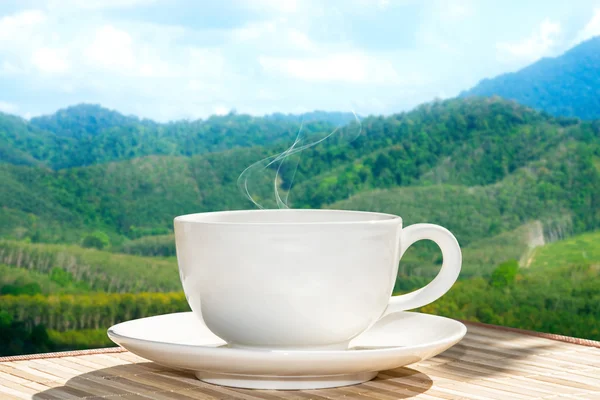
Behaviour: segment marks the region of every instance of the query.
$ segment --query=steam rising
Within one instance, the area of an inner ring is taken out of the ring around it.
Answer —
[[[269,156],[254,163],[242,171],[238,178],[237,183],[239,188],[242,192],[254,205],[260,209],[266,208],[259,204],[250,193],[248,182],[250,177],[254,174],[261,171],[265,171],[273,165],[277,165],[275,176],[273,183],[275,201],[278,208],[289,208],[288,198],[299,164],[299,158],[297,161],[292,176],[289,187],[284,199],[281,198],[278,181],[280,176],[281,167],[286,160],[292,156],[321,143],[340,131],[341,126],[336,127],[334,130],[322,138],[306,144],[300,145],[302,141],[307,139],[306,135],[303,136],[303,131],[304,123],[302,121],[295,139],[293,143],[290,147],[279,154]],[[352,113],[358,126],[358,131],[352,138],[350,142],[356,139],[362,133],[362,125],[356,113],[353,110]]]

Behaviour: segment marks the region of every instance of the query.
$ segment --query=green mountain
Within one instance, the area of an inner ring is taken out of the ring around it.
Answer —
[[[595,37],[580,44],[558,57],[552,58],[544,58],[533,64],[516,72],[504,74],[491,79],[484,79],[471,89],[461,93],[460,97],[477,96],[500,96],[549,113],[555,115],[578,117],[584,119],[600,119],[600,37]]]
[[[327,123],[337,126],[342,126],[350,123],[354,121],[359,117],[350,112],[330,112],[317,110],[315,111],[299,114],[291,114],[275,113],[265,116],[266,119],[269,119],[302,123],[318,122]]]
[[[30,124],[22,118],[2,113],[0,113],[0,162],[18,165],[28,165],[45,166],[44,161],[50,158],[52,154],[57,152],[64,146],[69,146],[69,141],[59,137],[49,132],[41,130]]]
[[[545,270],[559,266],[587,265],[592,267],[596,272],[600,272],[600,231],[595,231],[568,238],[569,239],[551,243],[545,246],[537,248],[532,253],[525,267],[533,269]]]
[[[564,225],[563,237],[573,233],[596,229],[600,223],[600,199],[598,195],[600,186],[600,171],[593,165],[591,156],[585,154],[586,146],[576,142],[566,143],[556,150],[547,152],[542,158],[526,164],[511,174],[489,185],[464,185],[432,184],[362,192],[345,200],[332,204],[333,208],[368,210],[404,215],[407,225],[424,220],[452,228],[461,243],[468,244],[478,239],[514,229],[523,224],[540,219],[548,230],[559,224]],[[550,171],[562,171],[555,174]]]
[[[33,241],[78,243],[86,232],[98,229],[107,232],[115,245],[125,236],[131,238],[152,234],[164,234],[172,230],[172,218],[183,213],[221,209],[238,209],[248,207],[248,201],[243,197],[235,182],[242,168],[267,155],[261,147],[255,147],[191,157],[171,156],[151,156],[122,161],[54,171],[46,168],[0,164],[0,236],[21,240],[27,238]],[[266,181],[258,187],[264,192],[272,190],[271,184]]]
[[[447,225],[465,245],[478,238],[494,236],[534,220],[543,220],[548,224],[564,220],[572,233],[595,229],[600,225],[599,203],[600,183],[600,130],[598,124],[551,117],[513,103],[499,100],[458,99],[424,105],[411,112],[387,117],[370,117],[363,120],[360,136],[356,125],[350,125],[317,146],[305,150],[280,167],[276,164],[256,171],[249,183],[249,188],[256,201],[274,207],[273,179],[278,168],[281,194],[288,194],[292,207],[334,207],[368,209],[400,213],[409,223],[426,220]],[[283,152],[287,142],[190,156],[153,156],[58,170],[32,166],[0,164],[0,232],[4,237],[37,241],[78,243],[83,235],[93,230],[106,231],[115,245],[147,234],[166,234],[172,230],[172,218],[183,213],[254,207],[244,196],[237,185],[238,176],[248,166],[268,155]]]
[[[161,124],[148,120],[140,120],[135,117],[128,117],[96,105],[84,104],[57,111],[54,115],[35,118],[28,122],[20,118],[0,113],[0,162],[21,165],[37,165],[55,169],[60,169],[91,165],[152,155],[189,156],[238,148],[243,148],[292,141],[300,127],[301,119],[290,116],[280,117],[256,117],[231,113],[225,116],[212,116],[205,120],[179,121]],[[328,122],[313,119],[302,126],[307,135],[330,132],[336,127]],[[342,113],[329,116],[333,120],[347,118]],[[327,116],[329,113],[317,113],[313,116]]]
[[[3,339],[0,346],[0,354],[9,354],[107,346],[112,344],[106,339],[105,328],[117,322],[150,315],[189,310],[184,295],[178,289],[180,285],[174,258],[155,258],[131,256],[70,246],[0,241],[0,333]],[[596,339],[600,338],[600,331],[594,322],[600,314],[598,283],[598,257],[594,254],[598,231],[543,245],[536,237],[540,235],[541,223],[532,223],[490,238],[478,240],[463,248],[464,274],[447,295],[430,305],[423,307],[422,311],[451,317]],[[431,249],[411,247],[403,258],[395,289],[400,293],[425,285],[437,271],[441,260]],[[583,252],[577,248],[579,242],[584,243]],[[468,275],[478,269],[480,274]],[[521,264],[515,260],[523,257]]]
[[[0,264],[26,270],[35,274],[42,274],[47,275],[54,281],[58,283],[65,282],[78,284],[82,291],[96,291],[118,293],[145,292],[162,292],[177,291],[181,289],[175,258],[151,257],[143,257],[84,248],[72,245],[58,245],[26,243],[17,241],[0,240]],[[61,270],[64,276],[60,275],[57,269]]]
[[[538,241],[537,246],[530,248],[528,255],[518,264],[516,260],[505,262],[499,265],[486,277],[476,277],[458,282],[445,297],[436,302],[424,307],[422,311],[451,317],[572,336],[600,339],[600,326],[597,322],[600,312],[600,288],[598,284],[600,254],[598,250],[600,231],[595,231],[545,244]],[[465,250],[468,259],[475,254],[469,246]],[[549,237],[556,239],[555,235]]]
[[[134,116],[124,116],[116,111],[101,107],[100,105],[86,104],[81,104],[59,110],[55,113],[51,115],[36,117],[31,119],[30,124],[39,129],[51,132],[57,135],[77,139],[81,139],[91,136],[95,136],[107,130],[115,128],[133,128],[140,125],[147,127],[152,127],[158,125],[152,121],[146,120],[141,120]]]
[[[275,187],[291,207],[356,209],[396,213],[403,217],[406,225],[418,222],[440,223],[456,234],[463,250],[464,264],[460,280],[448,295],[422,310],[453,317],[599,339],[594,323],[600,316],[596,241],[600,223],[600,122],[552,116],[501,98],[462,98],[424,104],[411,111],[386,117],[366,117],[359,124],[351,120],[329,137],[336,127],[327,122],[315,121],[305,124],[293,151],[287,151],[296,138],[301,122],[289,116],[252,117],[234,114],[200,121],[160,124],[125,116],[93,106],[78,106],[61,111],[57,115],[28,122],[16,117],[0,115],[0,216],[0,354],[106,346],[105,329],[116,321],[188,309],[180,289],[172,231],[172,217],[186,213],[256,207],[238,187],[241,172],[255,165],[242,179],[254,201],[266,207],[276,207]],[[436,274],[443,259],[432,243],[420,242],[411,247],[401,261],[395,291],[406,292],[425,285]],[[287,157],[268,166],[278,153]]]

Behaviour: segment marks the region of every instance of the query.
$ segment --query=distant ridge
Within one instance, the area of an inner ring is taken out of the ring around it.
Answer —
[[[462,92],[458,97],[479,96],[500,96],[557,116],[578,117],[584,119],[600,119],[600,37],[595,37],[579,44],[558,57],[552,58],[544,58],[518,71],[501,75],[491,79],[485,79],[469,90]]]
[[[154,124],[148,120],[142,120],[134,116],[126,116],[114,110],[109,109],[96,104],[79,104],[58,110],[53,114],[31,118],[30,124],[40,129],[52,132],[59,136],[78,138],[97,135],[102,130],[116,127],[120,127],[143,123],[144,124]]]
[[[302,121],[305,133],[330,132],[340,125],[345,125],[355,119],[352,113],[316,111],[298,115],[288,114],[273,114],[266,116],[253,116],[232,111],[226,115],[213,115],[205,119],[173,121],[166,123],[125,115],[97,104],[79,104],[61,109],[52,114],[33,118],[29,121],[19,117],[0,112],[0,163],[43,166],[58,169],[89,165],[152,155],[188,156],[242,147],[272,145],[279,142],[292,143]]]
[[[357,116],[350,112],[332,112],[317,110],[299,114],[291,114],[275,113],[265,116],[265,118],[270,119],[280,120],[309,123],[310,122],[326,122],[335,125],[345,125],[361,117]]]

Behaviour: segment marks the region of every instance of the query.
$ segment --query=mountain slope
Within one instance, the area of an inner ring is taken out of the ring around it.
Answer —
[[[176,258],[142,257],[124,254],[119,254],[93,249],[87,249],[72,245],[35,244],[15,241],[0,240],[0,263],[14,268],[22,268],[37,273],[51,275],[57,268],[67,272],[70,281],[84,284],[89,291],[115,292],[176,291],[182,289],[177,270]]]
[[[190,156],[242,147],[269,145],[279,142],[292,143],[303,120],[303,132],[310,134],[331,132],[336,126],[327,121],[348,122],[353,114],[315,112],[306,114],[305,120],[298,116],[280,114],[264,117],[256,117],[231,113],[224,116],[212,116],[205,120],[158,123],[129,116],[95,105],[82,104],[57,111],[52,115],[34,118],[29,122],[17,117],[0,114],[0,162],[21,165],[42,165],[54,169],[59,169],[91,165],[152,155]]]
[[[125,116],[115,111],[93,104],[80,104],[59,110],[55,113],[51,115],[36,117],[31,119],[30,124],[37,128],[55,133],[57,136],[61,136],[79,139],[89,136],[95,136],[104,130],[117,127],[121,128],[134,125],[140,125],[150,126],[157,125],[153,122],[148,120],[140,120],[136,117],[130,116]]]
[[[409,113],[383,118],[368,118],[363,121],[364,134],[349,144],[311,149],[301,156],[303,161],[295,175],[296,183],[290,196],[294,206],[320,207],[365,191],[380,188],[415,186],[444,183],[470,186],[491,184],[501,180],[522,167],[571,140],[580,141],[587,147],[597,149],[600,137],[597,125],[546,116],[520,105],[499,99],[458,99],[424,105]],[[289,177],[283,172],[284,181]]]
[[[51,159],[52,155],[59,153],[62,147],[71,145],[70,140],[66,138],[60,138],[49,132],[40,129],[30,124],[22,118],[7,114],[0,113],[0,162],[18,165],[32,165],[43,166],[45,160]]]
[[[391,213],[403,216],[405,223],[429,222],[443,225],[455,233],[460,243],[467,245],[478,239],[489,237],[507,231],[534,220],[542,220],[549,234],[556,231],[561,233],[555,236],[564,237],[574,233],[597,229],[600,225],[600,172],[594,164],[588,144],[573,141],[563,143],[537,160],[528,163],[496,183],[480,186],[434,184],[365,191],[328,206],[334,208],[365,210]]]
[[[275,113],[264,116],[267,119],[282,120],[307,123],[314,122],[323,122],[338,126],[345,125],[354,121],[357,117],[351,112],[328,112],[315,110],[317,111],[308,112],[301,114],[291,114]]]
[[[213,210],[246,208],[251,204],[242,194],[237,185],[237,179],[242,169],[265,156],[265,149],[254,147],[192,157],[172,156],[150,156],[123,161],[53,171],[45,168],[0,164],[0,237],[49,242],[78,242],[85,233],[99,228],[112,236],[111,241],[117,245],[121,236],[136,237],[145,235],[167,233],[172,229],[172,220],[174,216],[187,213]],[[272,189],[270,175],[263,175],[257,182],[258,194],[266,197]]]
[[[500,96],[549,113],[554,115],[573,116],[585,119],[600,119],[600,37],[595,37],[576,46],[557,58],[545,58],[527,67],[513,73],[504,74],[491,79],[485,79],[471,89],[461,93],[460,97],[477,96]]]
[[[551,116],[499,98],[483,99],[456,99],[425,104],[410,112],[391,116],[364,118],[361,129],[350,123],[329,139],[294,156],[281,166],[261,164],[250,174],[249,189],[256,200],[267,207],[274,207],[275,187],[297,207],[323,207],[384,211],[401,214],[406,225],[417,222],[441,223],[457,235],[465,256],[460,280],[447,295],[422,310],[451,317],[594,338],[599,338],[600,296],[594,234],[530,250],[536,245],[600,228],[600,123]],[[105,328],[119,321],[188,309],[178,279],[172,231],[173,217],[183,213],[255,207],[238,188],[238,177],[244,169],[269,155],[282,153],[293,141],[299,124],[232,114],[201,121],[154,125],[137,124],[84,129],[85,133],[51,133],[18,119],[5,119],[5,148],[19,150],[11,160],[0,163],[0,327],[8,338],[0,346],[0,354],[105,345]],[[410,248],[402,260],[395,290],[405,292],[425,285],[436,274],[443,259],[433,243],[423,240]],[[57,347],[23,347],[46,330]],[[84,249],[76,244],[89,244],[82,238],[99,237],[104,250]],[[330,132],[331,125],[316,123],[307,132],[322,137]],[[516,273],[502,275],[502,265],[509,265]],[[302,137],[301,147],[313,139]],[[172,293],[143,293],[147,291],[167,291]],[[584,264],[582,256],[593,260]]]
[[[594,266],[597,273],[600,272],[600,248],[598,245],[600,242],[600,230],[579,235],[563,240],[548,244],[544,246],[537,248],[531,258],[529,267],[533,269],[541,269],[554,268],[562,266],[587,265]]]
[[[567,124],[510,102],[468,99],[447,101],[423,106],[412,112],[384,118],[373,117],[363,120],[363,133],[349,141],[343,134],[356,134],[355,127],[344,128],[341,135],[300,153],[300,165],[285,164],[277,178],[284,197],[291,182],[290,198],[292,207],[344,207],[401,213],[409,223],[425,220],[440,223],[455,231],[463,244],[511,230],[534,219],[552,220],[562,216],[569,221],[570,231],[575,233],[600,228],[600,131],[594,124],[577,121]],[[266,147],[256,146],[194,156],[152,156],[56,171],[28,166],[0,165],[0,234],[9,238],[53,242],[78,242],[85,233],[98,229],[108,233],[114,246],[128,238],[170,233],[173,217],[183,213],[255,207],[239,190],[237,179],[245,168],[268,155],[280,153],[286,145],[277,144]],[[249,183],[249,190],[258,202],[267,207],[274,207],[274,182],[277,165],[256,170]]]

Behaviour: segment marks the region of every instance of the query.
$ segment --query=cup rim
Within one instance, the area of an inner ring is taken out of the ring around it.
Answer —
[[[367,211],[351,210],[327,209],[260,209],[258,210],[229,210],[187,214],[178,216],[174,218],[174,223],[187,223],[203,225],[217,225],[222,226],[229,225],[252,226],[270,226],[325,225],[349,225],[390,223],[393,222],[402,224],[402,217],[393,214]],[[254,221],[226,221],[204,220],[202,218],[206,217],[208,218],[228,214],[235,214],[239,215],[265,213],[273,214],[280,213],[292,213],[323,213],[340,214],[345,213],[355,215],[362,215],[366,219],[356,220],[307,221],[258,222]],[[365,217],[371,216],[370,219]]]

